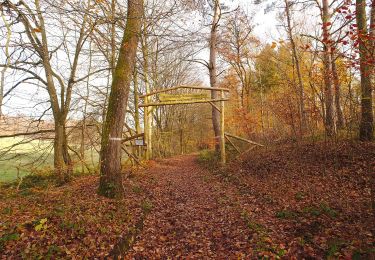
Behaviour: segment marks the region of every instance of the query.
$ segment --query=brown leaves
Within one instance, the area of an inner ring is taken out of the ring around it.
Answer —
[[[321,258],[331,252],[337,257],[351,256],[356,251],[364,252],[364,256],[375,240],[367,236],[370,229],[372,219],[370,205],[371,197],[369,191],[370,187],[368,172],[375,172],[374,165],[370,163],[375,157],[375,148],[372,143],[364,147],[359,143],[341,142],[343,143],[319,143],[315,145],[285,146],[268,151],[263,150],[244,157],[240,165],[231,165],[233,174],[238,173],[240,169],[248,173],[241,177],[237,184],[242,186],[246,184],[252,195],[256,194],[256,200],[250,208],[263,207],[263,215],[258,217],[257,222],[267,221],[267,228],[274,231],[271,236],[273,241],[286,244],[287,258],[298,257],[296,258],[311,257]],[[353,239],[357,240],[357,245],[349,244]],[[337,238],[346,241],[338,243]]]
[[[27,258],[50,255],[59,258],[104,257],[108,254],[124,230],[136,220],[140,206],[141,195],[132,193],[129,187],[128,200],[115,201],[96,196],[97,177],[89,176],[75,180],[71,185],[60,188],[53,188],[49,191],[41,191],[36,195],[24,197],[20,195],[4,198],[0,205],[0,239],[4,236],[15,233],[19,235],[19,239],[4,241],[3,255],[16,257],[22,254]],[[2,210],[9,207],[13,211]],[[129,216],[134,214],[134,218]]]
[[[37,27],[38,28],[33,28],[33,32],[37,33],[41,33],[42,32],[41,28]]]
[[[3,247],[3,254],[7,256],[45,256],[49,254],[56,258],[104,258],[125,234],[134,230],[138,218],[147,210],[142,231],[137,236],[125,258],[166,258],[170,257],[191,258],[251,258],[293,259],[334,257],[339,258],[351,258],[356,253],[365,258],[368,250],[375,241],[370,229],[371,223],[369,173],[374,172],[375,144],[342,143],[319,143],[315,145],[286,145],[271,150],[263,149],[245,156],[225,170],[213,173],[198,166],[193,156],[183,156],[151,163],[148,169],[136,173],[131,183],[125,183],[128,199],[116,201],[99,197],[95,194],[97,177],[87,177],[77,180],[69,187],[55,188],[50,192],[45,191],[30,197],[8,197],[0,201],[0,236]],[[34,228],[42,223],[49,225],[42,231]],[[5,210],[8,206],[14,210]]]

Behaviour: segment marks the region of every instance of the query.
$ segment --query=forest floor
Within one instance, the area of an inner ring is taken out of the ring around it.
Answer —
[[[214,165],[211,158],[200,158],[196,155],[181,156],[150,162],[146,169],[128,172],[124,186],[126,197],[120,200],[105,199],[96,195],[98,176],[79,177],[68,186],[21,189],[17,192],[10,188],[0,191],[0,254],[4,260],[10,256],[29,258],[45,257],[80,258],[104,257],[122,252],[125,259],[209,258],[214,259],[247,259],[260,258],[309,259],[336,258],[371,259],[374,255],[375,244],[374,229],[375,220],[371,210],[370,174],[375,172],[375,145],[346,142],[332,144],[323,143],[302,145],[284,145],[278,148],[260,149],[244,155],[223,168]]]

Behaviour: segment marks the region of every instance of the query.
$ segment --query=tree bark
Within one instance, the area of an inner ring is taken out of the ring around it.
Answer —
[[[101,162],[100,181],[98,194],[111,198],[120,196],[123,192],[122,186],[121,165],[121,142],[129,91],[130,83],[132,79],[140,30],[141,30],[141,22],[143,15],[143,0],[128,0],[127,21],[121,45],[118,59],[113,78],[108,104],[106,119],[103,126],[101,146]]]
[[[59,184],[64,184],[70,180],[72,171],[71,159],[68,150],[67,137],[65,129],[67,116],[69,111],[70,101],[68,95],[71,88],[70,82],[66,94],[65,91],[65,86],[61,79],[53,71],[50,61],[47,36],[45,26],[44,19],[41,12],[39,0],[35,0],[41,31],[41,36],[42,40],[39,48],[37,48],[43,63],[47,84],[47,90],[49,95],[55,123],[54,153],[54,168],[55,174],[58,178]],[[56,88],[53,77],[57,78],[61,86],[61,96],[60,105],[59,102]],[[75,67],[71,72],[70,78],[74,77],[74,69],[75,71],[79,51],[77,51],[75,55]]]
[[[138,83],[138,75],[137,70],[135,67],[133,75],[134,91],[134,118],[135,124],[136,134],[140,134],[141,132],[140,120],[139,109],[139,102]],[[140,157],[141,155],[141,146],[138,146],[136,149],[137,156]],[[143,138],[144,140],[144,136],[143,134]]]
[[[296,70],[298,79],[299,93],[298,92],[299,97],[299,101],[300,123],[300,131],[301,137],[306,129],[306,118],[304,104],[304,92],[303,83],[300,66],[300,61],[297,52],[297,50],[295,42],[293,36],[291,21],[290,6],[290,1],[286,0],[283,0],[285,1],[285,9],[287,21],[287,29],[292,50],[293,58],[296,66]]]
[[[209,67],[210,86],[213,88],[217,87],[217,68],[216,64],[217,48],[217,34],[218,24],[220,17],[220,5],[219,0],[213,0],[214,8],[214,12],[213,19],[211,27],[210,40],[209,44],[210,48]],[[212,108],[212,120],[215,138],[215,151],[218,152],[220,151],[220,142],[219,144],[220,136],[220,112],[213,107]],[[218,91],[213,90],[211,93],[211,99],[218,99]]]
[[[361,117],[359,134],[360,140],[365,141],[373,141],[373,133],[374,129],[373,124],[372,93],[371,78],[371,65],[369,65],[368,61],[371,56],[370,50],[374,41],[375,40],[371,40],[367,43],[366,37],[368,33],[367,27],[366,8],[366,0],[356,0],[356,16],[358,37],[359,45],[360,65],[361,87]],[[375,33],[372,30],[371,33]]]
[[[338,129],[342,129],[344,126],[344,118],[343,113],[341,107],[340,101],[341,97],[341,86],[339,78],[337,71],[336,63],[332,54],[331,58],[332,62],[332,70],[333,82],[335,90],[335,106],[337,121],[337,127]]]
[[[322,18],[323,24],[323,35],[324,51],[323,55],[324,71],[324,80],[325,88],[324,86],[325,96],[325,126],[327,135],[330,136],[334,135],[335,131],[334,112],[333,100],[332,81],[332,67],[331,54],[332,50],[330,33],[329,30],[330,22],[329,5],[328,0],[322,0],[323,2]]]
[[[148,160],[152,158],[153,145],[152,130],[152,125],[153,115],[152,108],[150,107],[145,107],[144,110],[144,129],[146,148],[146,157],[145,155],[146,160]],[[147,25],[145,21],[144,22],[144,26],[142,41],[143,68],[144,79],[146,95],[147,94],[151,92],[149,74],[149,56],[147,36]],[[146,102],[144,103],[148,103],[152,102],[150,97],[145,97],[144,101]]]
[[[10,26],[5,17],[2,10],[1,14],[2,18],[2,19],[6,27],[7,31],[6,41],[5,45],[5,49],[6,63],[1,72],[0,87],[0,120],[1,120],[3,113],[2,109],[4,94],[5,78],[5,74],[9,64],[10,64],[9,46],[10,44],[11,35],[11,31]]]

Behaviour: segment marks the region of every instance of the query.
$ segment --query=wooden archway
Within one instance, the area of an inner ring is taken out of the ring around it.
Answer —
[[[186,104],[207,103],[211,104],[214,108],[220,112],[220,137],[214,137],[219,139],[220,149],[220,157],[222,165],[226,163],[225,140],[225,101],[229,100],[228,94],[230,89],[224,88],[216,88],[196,86],[178,86],[170,88],[164,89],[148,93],[139,97],[143,99],[143,103],[138,106],[140,107],[144,107],[144,143],[146,146],[146,159],[150,159],[152,155],[152,139],[151,132],[152,124],[149,116],[152,111],[152,107],[160,106],[177,105]],[[201,93],[170,94],[166,94],[169,92],[175,91],[180,89],[188,89],[201,90]],[[220,92],[219,98],[215,99],[210,98],[210,96],[206,91],[216,91]]]

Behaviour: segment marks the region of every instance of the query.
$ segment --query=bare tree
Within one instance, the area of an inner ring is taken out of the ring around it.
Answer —
[[[5,75],[7,69],[10,64],[9,46],[11,37],[11,31],[10,26],[3,12],[2,7],[1,10],[1,16],[4,23],[6,27],[7,33],[5,47],[5,51],[6,61],[5,65],[1,71],[0,86],[0,121],[2,117],[2,107],[4,96]]]
[[[40,3],[40,0],[36,0],[29,4],[22,0],[17,3],[11,1],[7,1],[2,5],[8,8],[10,16],[14,15],[16,20],[20,22],[23,27],[28,43],[21,44],[19,48],[28,49],[31,54],[22,61],[18,60],[8,66],[11,69],[22,71],[32,76],[28,79],[35,80],[44,85],[48,93],[51,108],[55,126],[54,149],[54,170],[61,183],[69,181],[72,170],[72,162],[68,150],[66,123],[72,101],[73,87],[78,83],[84,80],[87,77],[77,78],[77,73],[80,55],[88,35],[95,24],[89,24],[88,12],[84,12],[78,32],[78,37],[74,47],[73,55],[67,54],[70,66],[68,76],[64,77],[56,68],[52,57],[63,45],[66,51],[69,51],[66,44],[67,36],[63,32],[62,43],[56,47],[53,47],[56,43],[50,40],[49,34],[51,29],[50,24],[45,22],[46,11],[49,6],[59,10],[60,6],[52,6],[47,2]],[[35,67],[42,67],[44,75],[40,75]],[[90,0],[89,0],[87,5],[88,9],[90,5]]]
[[[300,60],[297,53],[297,49],[293,33],[293,27],[292,22],[291,11],[290,9],[293,3],[293,2],[288,0],[284,0],[285,6],[285,11],[287,23],[286,28],[291,46],[292,50],[292,56],[295,64],[297,75],[298,80],[299,100],[300,125],[300,127],[301,136],[306,129],[306,117],[305,113],[304,96],[304,89],[301,71]]]

